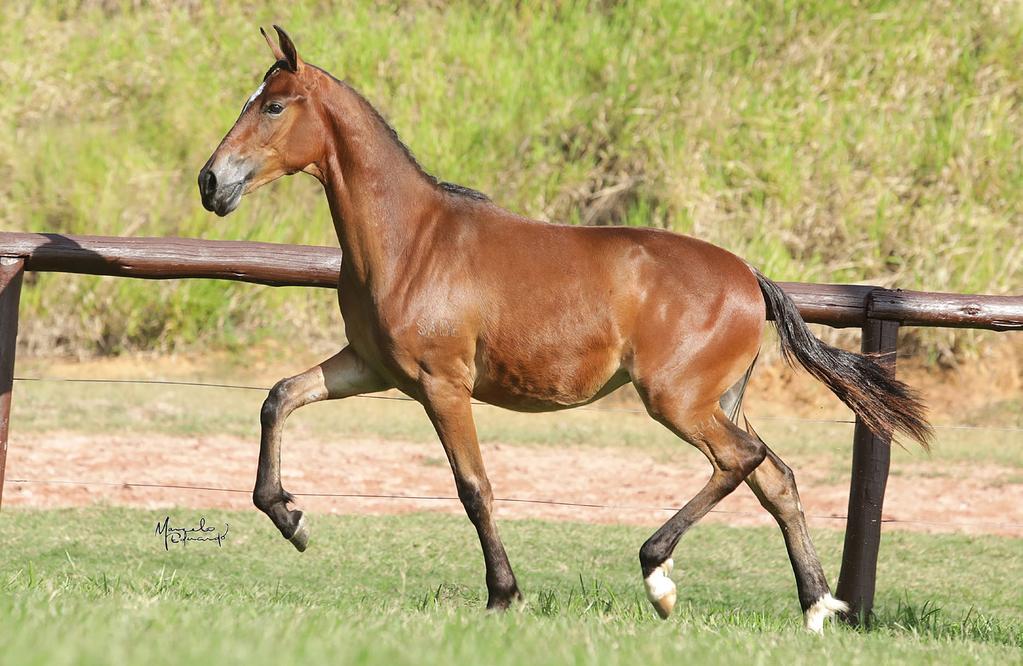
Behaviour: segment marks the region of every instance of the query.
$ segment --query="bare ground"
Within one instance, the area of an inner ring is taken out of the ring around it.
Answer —
[[[98,503],[154,508],[172,506],[197,508],[251,509],[249,494],[256,466],[257,443],[228,436],[87,435],[68,432],[13,434],[8,460],[4,506],[44,508],[88,505]],[[665,462],[664,457],[633,450],[577,447],[548,447],[494,444],[483,448],[497,497],[606,505],[600,508],[503,501],[497,505],[499,519],[533,518],[604,523],[659,524],[671,514],[663,508],[681,506],[705,482],[710,468],[692,460]],[[284,446],[284,487],[297,494],[322,493],[454,497],[453,480],[439,444],[353,439],[329,442],[290,437]],[[885,510],[886,528],[936,532],[985,533],[1023,537],[1023,484],[1013,481],[1014,470],[990,465],[962,465],[939,477],[923,466],[904,465],[889,481]],[[812,527],[842,529],[847,505],[847,484],[812,459],[794,461],[804,507]],[[457,500],[423,500],[306,496],[299,496],[299,506],[311,513],[361,513],[382,514],[427,511],[462,513]],[[722,503],[706,520],[736,525],[769,525],[773,522],[744,485]],[[236,489],[232,492],[127,486],[123,482]],[[78,483],[20,483],[21,479],[107,483],[111,485],[85,485]]]

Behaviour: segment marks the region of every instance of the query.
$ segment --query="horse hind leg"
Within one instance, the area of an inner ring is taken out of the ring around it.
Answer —
[[[848,604],[833,597],[821,564],[809,534],[792,470],[765,444],[766,460],[747,477],[746,482],[764,507],[775,519],[783,534],[796,581],[798,594],[806,629],[817,634],[822,634],[825,621],[834,614],[848,612]],[[747,423],[747,431],[753,436],[760,439]]]
[[[730,421],[717,405],[703,413],[694,413],[684,410],[665,409],[648,400],[647,405],[653,416],[682,438],[695,446],[705,454],[712,466],[712,474],[705,486],[680,510],[650,537],[640,549],[640,563],[648,598],[661,618],[667,618],[673,610],[677,596],[675,584],[669,576],[673,566],[672,553],[683,534],[739,485],[764,459],[765,449],[761,442],[740,429]]]
[[[805,628],[820,635],[827,617],[848,611],[848,604],[833,597],[808,531],[793,472],[765,443],[765,460],[745,480],[762,505],[774,517],[782,532],[796,580],[799,599],[804,616]],[[752,363],[745,375],[724,394],[719,401],[723,410],[736,425],[742,412],[742,399],[753,368]],[[743,415],[746,432],[763,442]]]
[[[345,348],[335,356],[300,374],[280,381],[270,391],[261,409],[261,439],[258,465],[253,497],[254,505],[268,515],[281,534],[301,552],[306,549],[309,538],[309,529],[302,511],[289,509],[288,504],[294,503],[294,497],[283,489],[280,471],[281,443],[284,421],[296,408],[319,401],[341,398],[388,388],[387,384],[378,378],[350,348]]]

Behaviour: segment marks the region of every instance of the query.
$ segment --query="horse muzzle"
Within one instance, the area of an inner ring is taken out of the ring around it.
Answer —
[[[205,209],[222,217],[232,212],[238,207],[246,185],[251,176],[251,171],[245,172],[238,169],[223,169],[219,172],[210,166],[206,166],[199,172],[198,183],[201,199]]]

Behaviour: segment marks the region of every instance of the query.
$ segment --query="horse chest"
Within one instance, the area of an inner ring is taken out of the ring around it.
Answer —
[[[369,295],[356,289],[345,289],[343,281],[339,290],[339,302],[349,344],[366,362],[401,386],[416,382],[422,363],[439,357],[460,359],[471,346],[464,344],[463,327],[452,317],[424,315],[422,311],[408,312],[391,302],[378,303]]]
[[[369,293],[362,289],[357,285],[345,280],[345,276],[342,272],[342,279],[339,285],[338,300],[349,346],[354,349],[363,360],[378,370],[388,369],[388,374],[393,374],[390,370],[391,364],[386,351],[390,348],[388,331],[377,310]]]

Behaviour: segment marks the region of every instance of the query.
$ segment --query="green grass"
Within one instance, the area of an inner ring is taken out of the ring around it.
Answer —
[[[474,532],[463,518],[434,515],[376,518],[316,516],[311,550],[299,556],[257,512],[205,514],[216,525],[231,524],[224,548],[194,543],[165,550],[152,529],[166,515],[182,526],[198,520],[198,512],[95,508],[86,510],[5,511],[0,519],[4,555],[0,576],[0,650],[5,664],[164,663],[542,664],[795,663],[1002,663],[1018,659],[1023,643],[1023,597],[1014,582],[1023,575],[1020,540],[892,533],[886,537],[880,563],[877,628],[867,634],[835,626],[822,640],[801,631],[793,581],[781,540],[776,530],[700,526],[687,535],[676,553],[680,598],[678,613],[666,623],[656,620],[642,593],[635,553],[650,529],[525,521],[503,523],[503,534],[528,602],[523,610],[500,615],[483,613],[482,565]],[[841,535],[825,531],[815,536],[834,579]]]
[[[51,232],[191,236],[307,243],[334,243],[321,191],[311,178],[288,179],[252,196],[230,219],[216,219],[200,208],[194,177],[270,63],[256,25],[277,21],[288,29],[307,59],[352,82],[387,115],[430,172],[486,191],[510,209],[541,218],[572,222],[664,226],[715,241],[746,257],[777,279],[865,281],[912,288],[974,292],[1010,292],[1023,281],[1023,239],[1018,232],[1023,206],[1023,93],[1023,10],[1017,2],[845,2],[836,0],[696,3],[668,0],[609,3],[366,3],[143,3],[94,0],[76,3],[10,1],[0,8],[6,40],[0,78],[0,228]],[[32,349],[115,353],[127,349],[165,349],[199,344],[239,345],[267,336],[341,336],[331,294],[195,281],[159,284],[59,275],[33,278],[25,292],[23,340]],[[930,337],[930,351],[957,347],[957,334]]]

